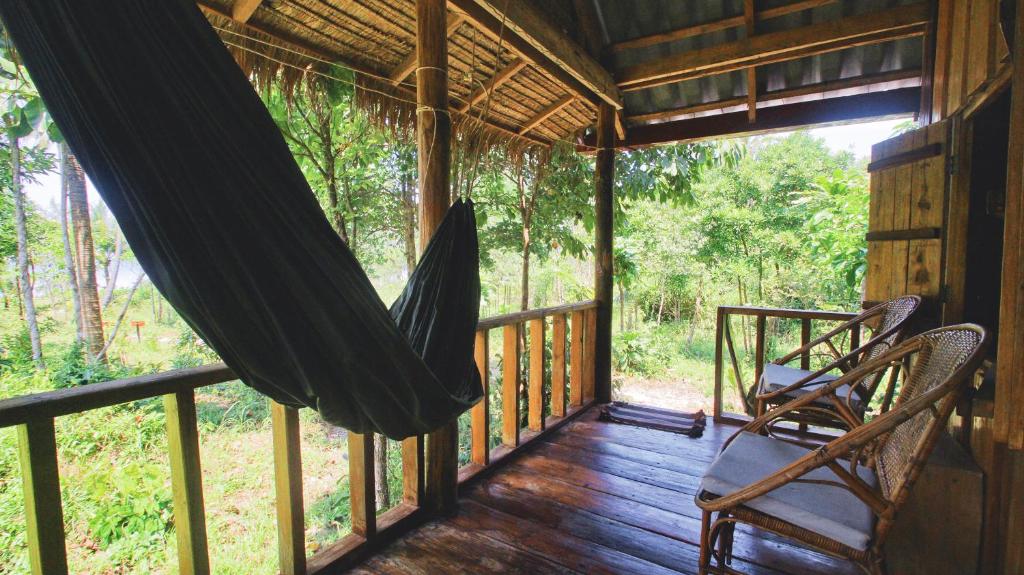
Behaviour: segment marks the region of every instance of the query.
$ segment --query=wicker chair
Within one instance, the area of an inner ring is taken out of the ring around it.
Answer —
[[[902,296],[871,308],[816,339],[765,366],[757,385],[756,399],[757,407],[756,414],[761,415],[772,407],[784,404],[802,395],[813,392],[864,362],[879,356],[901,341],[911,320],[921,304],[920,296]],[[837,390],[850,412],[856,415],[858,421],[862,421],[872,398],[886,375],[886,371],[872,374]],[[837,415],[832,404],[823,399],[802,410],[790,413],[791,419],[802,424],[849,430],[849,423]],[[843,355],[833,340],[859,325],[872,327],[872,337],[865,343]],[[827,365],[815,371],[804,370],[787,365],[804,356],[825,353],[830,360]],[[890,374],[881,408],[883,412],[889,408],[899,369],[893,369]],[[825,352],[814,352],[824,346]]]
[[[917,336],[864,363],[839,378],[753,420],[730,438],[708,469],[695,498],[703,513],[699,573],[736,573],[730,567],[735,524],[744,523],[797,540],[828,553],[857,562],[867,573],[885,574],[884,545],[896,515],[906,499],[966,385],[983,360],[989,337],[980,326],[966,324],[933,330]],[[839,388],[908,361],[911,366],[893,408],[866,423],[859,423],[836,393]],[[789,411],[803,409],[822,398],[829,400],[850,422],[851,430],[816,449],[793,439],[792,429],[785,430],[774,424],[787,420]]]

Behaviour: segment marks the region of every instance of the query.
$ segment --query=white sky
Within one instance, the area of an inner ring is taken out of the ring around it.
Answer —
[[[858,157],[869,157],[871,145],[891,137],[894,126],[906,120],[888,120],[884,121],[811,129],[810,133],[825,140],[827,145],[832,149],[838,151],[850,150]],[[26,186],[26,192],[29,198],[44,210],[55,213],[59,194],[60,174],[55,172],[39,178],[39,184]],[[94,203],[101,200],[90,182],[89,187],[90,202]],[[784,132],[775,136],[785,136]]]

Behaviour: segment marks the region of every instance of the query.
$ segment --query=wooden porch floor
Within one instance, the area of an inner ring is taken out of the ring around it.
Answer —
[[[353,570],[361,574],[512,573],[628,573],[647,575],[697,572],[700,514],[692,499],[704,470],[735,427],[710,424],[702,438],[694,439],[668,433],[596,421],[597,409],[591,409],[573,422],[539,442],[491,476],[462,491],[456,516],[434,521],[403,536]],[[752,574],[859,574],[853,565],[801,547],[769,533],[737,530],[734,567]]]

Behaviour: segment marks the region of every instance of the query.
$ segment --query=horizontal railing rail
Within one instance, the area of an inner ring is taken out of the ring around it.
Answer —
[[[162,396],[165,415],[180,573],[209,573],[209,567],[195,394],[196,389],[238,379],[223,362],[0,400],[0,428],[17,426],[25,503],[27,540],[33,573],[67,573],[66,547],[54,418]],[[480,319],[478,326],[475,351],[485,388],[484,398],[471,411],[471,463],[460,470],[459,481],[470,481],[523,447],[566,422],[587,407],[595,396],[593,359],[597,304],[594,300]],[[332,572],[351,564],[426,518],[418,505],[423,490],[423,438],[411,438],[403,443],[404,502],[377,516],[374,495],[373,436],[348,433],[351,522],[353,533],[309,557],[305,556],[305,534],[298,410],[271,402],[278,550],[281,574]],[[488,375],[488,332],[503,328],[502,445],[489,450]],[[530,348],[528,430],[520,434],[519,426],[521,330],[529,326]],[[545,332],[548,319],[552,323],[551,416],[544,418]],[[566,379],[567,348],[570,373]]]
[[[858,317],[856,313],[839,311],[813,310],[745,306],[718,306],[717,311],[715,345],[713,418],[716,422],[741,423],[749,419],[746,415],[724,412],[723,408],[724,400],[725,354],[728,353],[732,373],[742,401],[750,387],[745,384],[732,336],[731,321],[733,316],[751,317],[754,321],[754,376],[749,385],[756,386],[765,366],[767,319],[772,318],[800,320],[801,326],[801,346],[805,346],[812,341],[813,321],[845,322]],[[861,324],[856,324],[850,327],[850,350],[859,347]],[[811,353],[803,353],[800,359],[801,369],[810,369]]]

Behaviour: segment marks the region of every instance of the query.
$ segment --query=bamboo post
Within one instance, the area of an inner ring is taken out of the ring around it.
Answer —
[[[298,410],[271,401],[271,413],[274,455],[274,469],[279,562],[282,575],[299,575],[306,573],[304,519],[304,506],[302,488],[302,471],[300,433],[298,414]]]
[[[502,398],[502,440],[505,445],[515,447],[519,445],[520,435],[520,401],[519,388],[520,384],[518,324],[513,323],[503,326],[503,365]]]
[[[481,400],[472,408],[471,417],[471,458],[474,463],[481,465],[489,465],[490,439],[489,412],[489,384],[488,380],[489,366],[489,333],[486,329],[476,332],[475,349],[475,361],[480,374],[483,393]]]
[[[552,347],[551,408],[552,415],[558,417],[564,417],[566,412],[566,398],[565,394],[566,380],[566,316],[562,314],[555,314],[552,319]]]
[[[611,343],[613,292],[613,191],[615,153],[614,148],[615,129],[615,109],[605,102],[599,106],[597,126],[597,151],[595,169],[595,297],[599,303],[596,313],[594,340],[594,355],[587,360],[594,363],[594,397],[600,403],[611,402]]]
[[[374,450],[372,433],[360,434],[348,432],[347,440],[348,444],[349,477],[350,485],[350,509],[352,530],[354,534],[370,539],[376,535],[376,519],[375,486],[373,455]]]
[[[64,574],[68,573],[56,444],[53,418],[17,426],[20,465],[22,475],[30,566],[33,575]]]
[[[528,425],[531,431],[540,431],[544,429],[544,367],[545,319],[542,317],[529,321],[530,351]]]
[[[164,396],[173,499],[174,521],[177,538],[179,573],[191,575],[210,573],[208,553],[198,434],[194,390],[187,390]]]
[[[417,96],[417,139],[420,194],[420,246],[421,252],[443,219],[450,202],[450,158],[451,122],[448,106],[447,6],[445,0],[416,0]],[[457,496],[458,452],[458,423],[454,421],[430,433],[427,438],[424,475],[426,504],[433,510],[447,512],[455,508]]]

